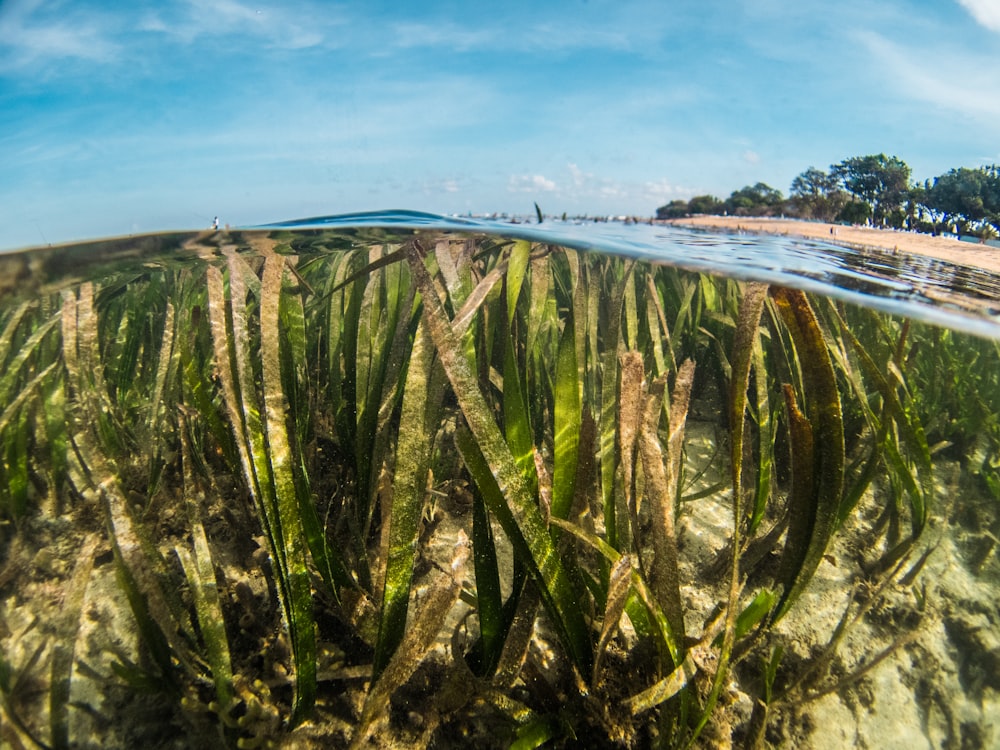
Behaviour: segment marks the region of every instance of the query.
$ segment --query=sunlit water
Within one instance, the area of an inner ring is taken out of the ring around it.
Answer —
[[[186,747],[297,742],[296,747],[375,746],[665,746],[695,744],[829,748],[1000,746],[1000,279],[968,266],[786,237],[724,235],[641,223],[492,221],[384,212],[301,220],[224,232],[183,232],[106,240],[0,255],[0,747]],[[701,728],[722,641],[734,526],[731,445],[743,440],[740,586],[733,670]],[[659,603],[645,616],[639,587],[609,625],[610,579],[629,562]],[[411,610],[394,641],[382,599],[400,588]],[[484,633],[493,574],[501,640],[491,646]],[[741,434],[731,411],[742,359],[747,405]],[[525,478],[531,509],[522,509],[499,454]],[[539,554],[559,554],[570,582],[556,585]],[[786,615],[768,624],[783,587],[797,591]],[[392,540],[393,520],[405,517],[415,539]],[[400,555],[411,554],[412,583],[399,584]],[[576,613],[563,611],[558,585],[569,586]],[[672,635],[654,637],[656,616]]]

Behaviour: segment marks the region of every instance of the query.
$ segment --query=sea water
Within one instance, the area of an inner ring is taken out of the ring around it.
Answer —
[[[996,276],[945,262],[790,238],[710,234],[635,222],[494,222],[399,212],[320,218],[229,232],[182,232],[42,248],[0,257],[0,745],[14,747],[376,746],[787,747],[996,747],[1000,683],[1000,289]]]

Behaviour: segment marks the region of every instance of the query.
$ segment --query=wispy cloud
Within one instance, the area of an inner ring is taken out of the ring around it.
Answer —
[[[1000,114],[1000,71],[992,55],[982,56],[974,50],[941,50],[936,55],[927,55],[925,50],[907,47],[875,32],[858,32],[857,37],[870,54],[883,79],[892,82],[891,88],[899,96],[930,104],[953,117],[955,113],[994,124]]]
[[[300,49],[319,45],[328,40],[327,31],[341,22],[337,14],[331,14],[327,5],[323,14],[311,12],[313,8],[299,4],[248,4],[233,0],[186,0],[174,6],[167,6],[145,14],[139,22],[140,28],[145,31],[165,34],[177,41],[189,44],[203,37],[242,37],[246,40],[264,40],[269,46],[287,49]]]
[[[73,59],[107,63],[117,58],[122,46],[114,40],[114,24],[107,15],[95,11],[46,5],[39,0],[11,0],[0,7],[0,72],[21,69],[37,63],[59,62]]]
[[[40,0],[10,0],[0,4],[0,73],[31,75],[41,70],[48,76],[86,73],[62,64],[74,60],[106,67],[111,65],[147,67],[171,46],[196,44],[211,38],[213,43],[200,51],[201,59],[236,49],[241,51],[294,50],[326,45],[337,46],[336,30],[346,22],[343,16],[326,6],[315,8],[310,0],[293,4],[265,3],[248,4],[237,0],[187,0],[150,6],[135,4],[110,13],[83,3],[47,2]]]
[[[965,8],[980,25],[991,31],[1000,33],[1000,2],[997,0],[959,0],[960,4]]]
[[[501,35],[498,30],[487,28],[477,28],[465,27],[450,21],[434,23],[409,21],[391,24],[390,42],[384,48],[385,54],[395,50],[425,47],[446,47],[452,51],[462,52],[477,49],[492,48],[499,44]]]
[[[504,51],[539,52],[559,54],[582,50],[640,50],[660,36],[656,19],[644,24],[638,24],[625,31],[575,23],[572,18],[560,18],[558,22],[524,20],[515,31],[501,25],[461,23],[449,19],[402,21],[391,24],[391,35],[382,53],[389,54],[397,49],[442,47],[451,52],[491,52]]]

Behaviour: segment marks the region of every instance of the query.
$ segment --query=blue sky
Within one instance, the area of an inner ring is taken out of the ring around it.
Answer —
[[[724,197],[737,188],[763,180],[787,193],[791,179],[811,165],[823,168],[850,156],[886,152],[906,160],[921,181],[956,167],[1000,162],[1000,0],[575,0],[491,3],[456,1],[326,3],[313,0],[204,0],[115,2],[0,0],[0,249],[108,235],[207,226],[214,215],[235,225],[380,208],[406,208],[438,212],[532,212],[536,200],[547,213],[649,215],[669,200],[708,192]]]

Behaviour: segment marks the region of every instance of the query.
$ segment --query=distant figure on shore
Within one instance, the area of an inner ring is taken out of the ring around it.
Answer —
[[[213,220],[213,230],[218,231],[219,229],[219,220],[218,216],[215,216]]]

